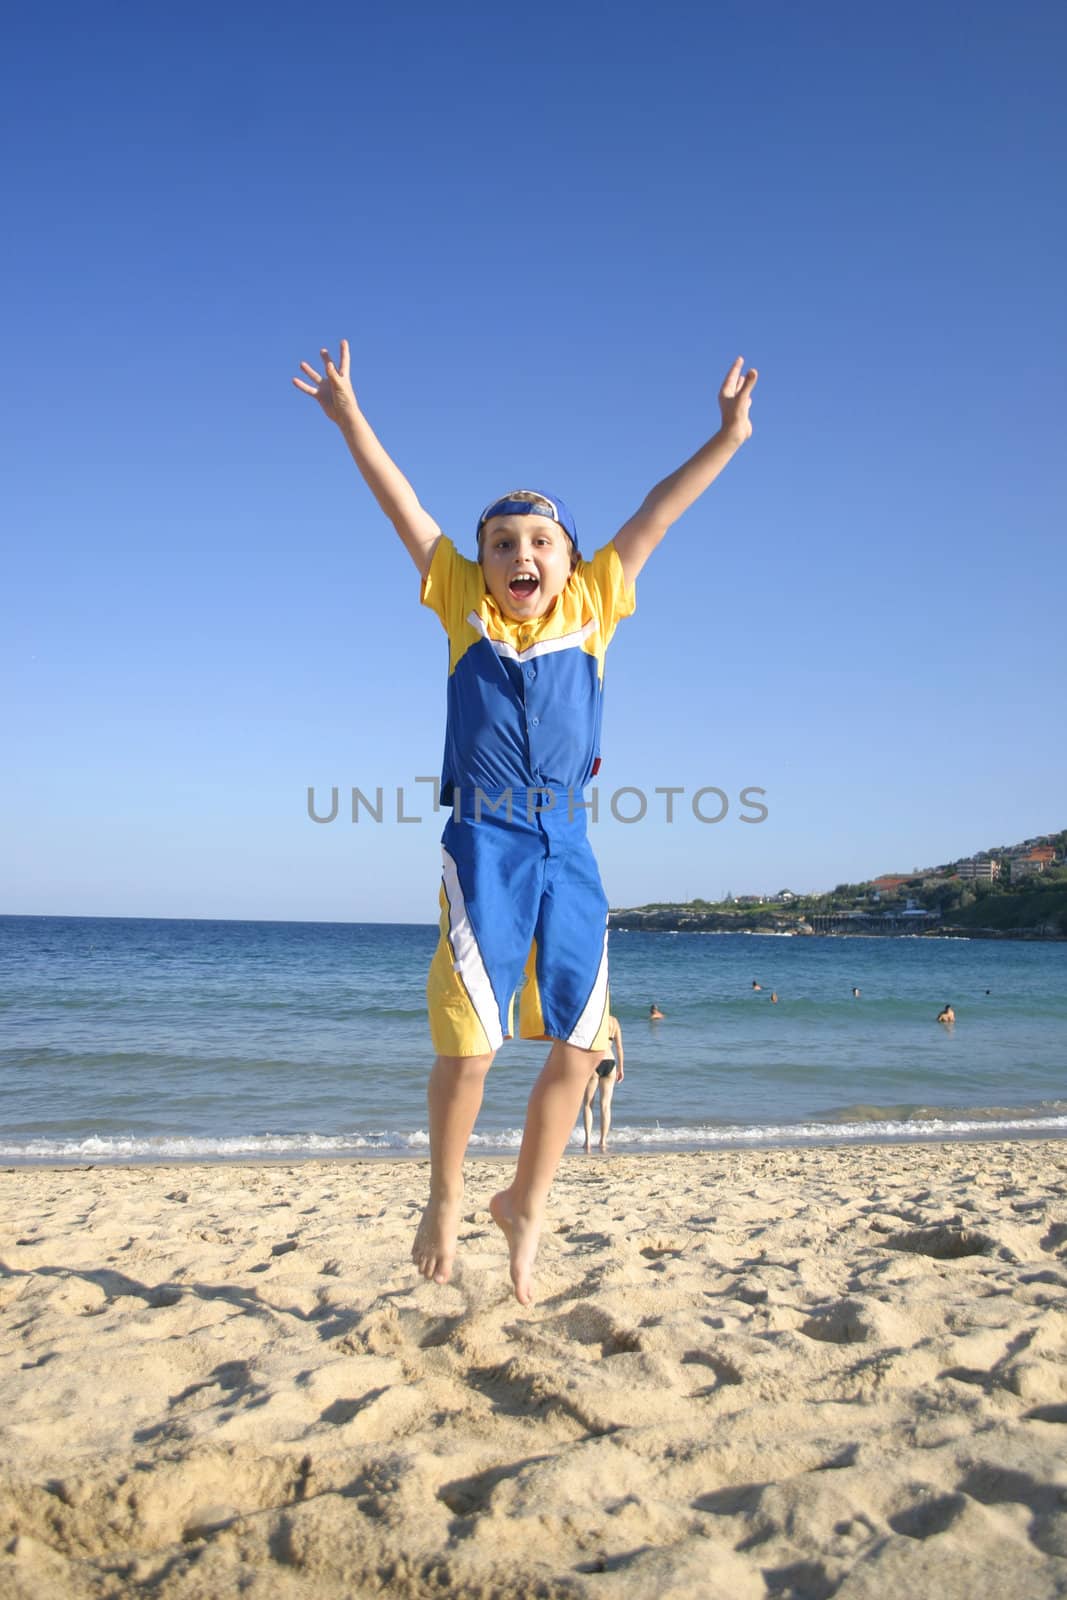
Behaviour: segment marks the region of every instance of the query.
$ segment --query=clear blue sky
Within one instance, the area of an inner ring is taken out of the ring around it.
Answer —
[[[603,790],[640,785],[653,799],[644,823],[601,822],[594,836],[611,902],[830,887],[1064,826],[1064,329],[1067,10],[1057,3],[865,6],[847,3],[401,4],[36,7],[6,24],[1,105],[6,141],[2,427],[4,855],[0,909],[12,912],[435,921],[439,822],[313,825],[305,790],[406,785],[410,812],[427,812],[413,779],[439,768],[447,650],[436,620],[417,605],[417,576],[327,421],[289,384],[301,358],[349,336],[357,395],[426,505],[462,547],[485,500],[521,482],[564,495],[589,553],[717,426],[716,389],[736,353],[759,367],[754,440],[656,552],[608,658]],[[655,785],[720,786],[734,802],[718,826],[664,816]],[[767,822],[745,826],[736,797],[747,784],[766,789]]]

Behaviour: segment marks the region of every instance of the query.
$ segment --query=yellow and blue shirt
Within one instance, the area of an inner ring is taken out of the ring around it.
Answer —
[[[486,588],[480,564],[465,558],[442,535],[424,580],[421,600],[439,616],[449,639],[448,711],[441,798],[452,810],[442,838],[441,936],[427,985],[431,1032],[439,1054],[468,1057],[494,1050],[512,1033],[513,996],[521,983],[520,1031],[525,1038],[557,1038],[591,1051],[602,1050],[608,1036],[607,902],[588,840],[585,810],[572,808],[598,765],[605,653],[618,622],[633,612],[635,600],[613,543],[577,566],[547,615],[525,623],[505,618]],[[499,809],[480,810],[479,796],[509,798]],[[562,798],[547,808],[538,789]]]
[[[422,586],[422,603],[438,614],[449,639],[448,707],[441,801],[450,806],[454,789],[497,795],[510,789],[522,804],[527,788],[536,786],[578,794],[591,778],[599,753],[605,652],[619,621],[635,609],[634,586],[627,586],[615,545],[608,543],[588,562],[580,560],[548,614],[525,623],[506,619],[487,590],[480,565],[460,555],[451,541],[441,536]]]

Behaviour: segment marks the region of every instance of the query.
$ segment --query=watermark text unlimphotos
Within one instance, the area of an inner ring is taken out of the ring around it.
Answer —
[[[484,818],[533,821],[539,815],[554,812],[572,822],[583,812],[594,825],[601,819],[601,790],[595,785],[587,792],[536,787],[520,787],[488,792],[477,786],[453,792],[450,808],[455,822],[479,822]],[[721,787],[706,784],[690,793],[684,785],[656,785],[650,794],[638,786],[621,786],[606,796],[606,808],[616,823],[633,824],[652,818],[671,824],[691,814],[698,822],[710,825],[720,823],[731,813],[731,799]],[[347,809],[352,822],[419,824],[429,819],[408,809],[431,799],[433,812],[442,810],[439,777],[416,777],[413,783],[431,786],[432,796],[421,795],[412,803],[404,785],[375,787],[368,792],[351,786]],[[736,798],[738,821],[754,825],[765,821],[769,813],[762,800],[767,790],[752,785],[742,788]],[[332,785],[328,811],[312,785],[307,786],[307,813],[311,821],[324,825],[336,821],[340,814],[341,788]]]

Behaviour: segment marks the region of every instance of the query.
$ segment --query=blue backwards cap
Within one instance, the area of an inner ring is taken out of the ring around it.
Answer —
[[[529,490],[517,490],[489,504],[482,513],[478,521],[477,532],[479,536],[486,521],[495,516],[532,514],[543,516],[557,523],[569,537],[576,553],[578,549],[576,527],[572,515],[561,499]],[[532,495],[536,498],[515,498],[520,495],[525,496]]]

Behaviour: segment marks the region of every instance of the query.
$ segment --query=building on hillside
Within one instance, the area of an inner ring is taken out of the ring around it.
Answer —
[[[955,872],[963,881],[992,883],[1001,876],[1001,862],[992,858],[984,859],[971,858],[957,863]]]
[[[1012,883],[1042,873],[1055,862],[1055,849],[1050,846],[1038,846],[1019,856],[1012,857],[1010,865]]]
[[[871,887],[872,895],[883,896],[897,896],[904,886],[910,884],[914,881],[912,875],[883,875],[872,881]]]
[[[786,888],[778,892],[775,898],[776,902],[782,904],[787,904],[792,902],[798,898],[796,894]]]

